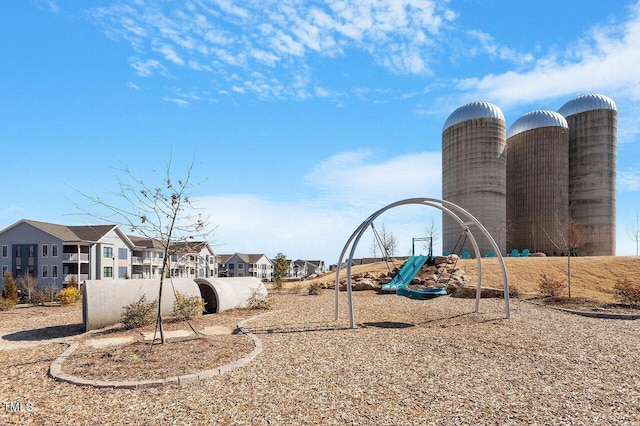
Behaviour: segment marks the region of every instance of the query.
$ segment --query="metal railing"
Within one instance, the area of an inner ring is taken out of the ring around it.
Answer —
[[[89,254],[87,253],[62,253],[62,261],[65,262],[75,262],[79,261],[84,262],[88,262],[89,260]]]

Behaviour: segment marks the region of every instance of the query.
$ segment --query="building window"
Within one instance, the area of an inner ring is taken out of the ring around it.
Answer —
[[[48,257],[48,246],[47,244],[43,244],[42,247],[42,257]]]
[[[233,270],[235,268],[235,264],[231,263],[229,264],[228,265],[228,269]]]
[[[124,260],[128,259],[128,249],[126,248],[118,248],[118,258]]]
[[[103,250],[103,257],[106,258],[112,258],[113,256],[113,248],[111,247],[104,247]]]
[[[126,278],[128,277],[127,268],[128,267],[119,267],[118,270],[118,278]]]
[[[243,270],[244,268],[244,264],[240,263],[242,264],[238,264],[238,268],[239,270]]]
[[[4,258],[8,257],[8,247],[7,245],[3,245],[2,248],[2,257]]]
[[[18,246],[15,246],[16,257],[21,257],[21,250],[22,246],[20,245],[16,245]]]
[[[29,256],[27,257],[33,258],[35,253],[35,250],[33,245],[29,245]]]
[[[57,265],[52,265],[52,278],[58,278],[58,270]]]
[[[48,267],[47,265],[43,265],[42,268],[42,273],[41,275],[43,279],[46,278],[48,278]]]
[[[3,277],[5,276],[8,271],[8,267],[7,265],[3,265],[2,268],[2,273]]]
[[[113,268],[111,267],[104,267],[103,270],[103,277],[106,278],[112,278],[113,276]]]
[[[57,244],[52,244],[51,248],[52,256],[53,257],[57,257],[58,255],[58,248]]]

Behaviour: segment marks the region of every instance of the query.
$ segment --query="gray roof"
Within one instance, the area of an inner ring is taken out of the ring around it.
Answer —
[[[156,248],[158,249],[163,248],[162,242],[156,239],[147,237],[134,236],[128,235],[129,239],[134,243],[136,247],[152,248]]]
[[[447,128],[464,121],[480,118],[496,118],[505,121],[504,115],[501,109],[496,105],[492,103],[484,101],[473,101],[462,106],[453,111],[447,119],[443,127],[443,133]]]
[[[606,96],[598,94],[583,94],[574,99],[567,102],[557,111],[565,117],[568,117],[583,112],[603,109],[617,111],[617,107],[614,101],[610,98]]]
[[[29,224],[41,230],[57,237],[64,241],[74,241],[97,242],[117,226],[115,225],[99,225],[77,226],[68,226],[30,220],[24,219],[22,222]]]
[[[507,133],[507,139],[508,139],[520,133],[531,130],[544,127],[562,127],[568,129],[568,125],[566,119],[560,114],[554,111],[542,110],[537,110],[528,113],[516,120],[510,127]]]

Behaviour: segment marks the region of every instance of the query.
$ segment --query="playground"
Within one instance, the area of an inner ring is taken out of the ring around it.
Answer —
[[[105,389],[60,382],[47,377],[50,364],[65,350],[67,340],[82,342],[99,338],[125,337],[125,330],[107,332],[101,336],[81,334],[81,306],[18,309],[10,313],[1,313],[0,360],[7,370],[0,378],[0,394],[4,400],[31,402],[32,412],[0,412],[1,424],[54,423],[73,418],[79,425],[100,422],[104,424],[269,424],[480,424],[637,423],[640,419],[638,408],[640,372],[637,364],[639,321],[614,321],[572,315],[513,299],[510,320],[505,319],[502,300],[483,300],[480,312],[474,314],[474,300],[444,297],[423,301],[366,291],[353,294],[358,327],[350,330],[345,291],[340,294],[343,308],[338,322],[333,322],[333,292],[325,291],[319,296],[307,296],[305,292],[290,290],[271,294],[276,305],[269,311],[234,310],[202,317],[199,327],[225,326],[231,329],[244,320],[244,331],[260,339],[262,350],[251,362],[239,368],[192,383],[145,389]],[[125,346],[85,350],[83,359],[74,360],[94,377],[111,368],[112,358],[104,354],[122,351],[119,367],[122,380],[138,380],[146,362],[127,355]],[[194,356],[192,348],[170,340],[169,346],[177,358],[165,360],[163,375],[183,374],[178,360],[197,356],[199,370],[219,366],[231,361],[217,352],[227,347],[222,340]],[[244,345],[234,354],[237,359],[247,355],[252,345]]]

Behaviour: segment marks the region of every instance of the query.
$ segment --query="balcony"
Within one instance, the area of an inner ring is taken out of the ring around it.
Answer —
[[[89,254],[87,253],[62,253],[62,261],[65,262],[88,262],[89,260]]]
[[[85,280],[89,280],[89,275],[87,274],[68,274],[64,276],[64,282],[68,283],[72,280],[70,279],[75,279],[77,283],[81,283]]]

